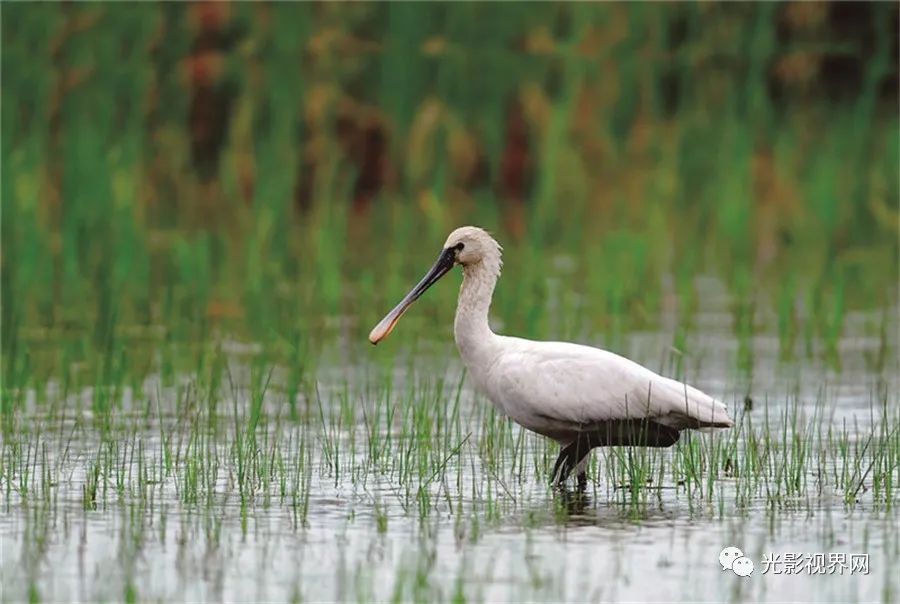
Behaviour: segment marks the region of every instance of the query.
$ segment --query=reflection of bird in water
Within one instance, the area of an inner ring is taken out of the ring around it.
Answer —
[[[554,482],[560,486],[574,470],[581,485],[586,483],[585,466],[592,448],[602,446],[633,446],[668,447],[675,443],[684,429],[728,428],[734,425],[722,403],[689,385],[662,376],[630,360],[601,349],[564,342],[540,342],[493,334],[488,323],[488,311],[502,265],[500,245],[485,231],[476,227],[462,227],[450,234],[436,262],[419,283],[371,331],[369,339],[375,345],[390,333],[405,311],[432,285],[457,264],[462,265],[463,277],[455,318],[455,339],[462,358],[473,380],[499,410],[527,429],[555,440],[562,446],[552,473]]]
[[[573,490],[561,484],[558,490],[558,503],[562,509],[565,513],[568,518],[584,516],[586,512],[591,506],[591,500],[587,493],[583,484],[579,484],[577,488]],[[592,521],[593,519],[586,517],[586,520]]]

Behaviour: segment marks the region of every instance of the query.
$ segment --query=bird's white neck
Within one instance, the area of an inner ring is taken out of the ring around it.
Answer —
[[[473,364],[487,361],[493,347],[495,336],[490,328],[488,318],[493,291],[500,274],[502,264],[499,249],[494,253],[487,254],[477,263],[462,266],[464,276],[459,294],[454,327],[455,339],[462,358],[471,371]]]

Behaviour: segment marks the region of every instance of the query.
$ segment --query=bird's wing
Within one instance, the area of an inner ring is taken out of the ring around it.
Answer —
[[[542,418],[585,426],[609,420],[651,418],[676,428],[713,426],[724,427],[733,425],[722,403],[689,385],[661,376],[634,362],[613,353],[592,347],[560,342],[539,342],[510,338],[508,344],[491,369],[488,390],[512,416],[517,411],[537,419]]]

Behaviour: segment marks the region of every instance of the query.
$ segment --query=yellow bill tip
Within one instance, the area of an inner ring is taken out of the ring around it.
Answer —
[[[402,312],[399,313],[392,311],[373,328],[368,337],[371,344],[376,345],[389,335],[399,320]]]

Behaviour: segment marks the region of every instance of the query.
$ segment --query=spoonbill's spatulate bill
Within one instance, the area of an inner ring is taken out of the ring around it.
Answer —
[[[527,429],[555,440],[562,446],[553,471],[553,480],[561,485],[575,469],[580,485],[586,482],[584,468],[591,448],[613,445],[667,447],[678,441],[681,429],[729,428],[734,425],[722,403],[693,387],[658,374],[632,361],[602,349],[565,342],[539,342],[494,334],[489,327],[488,314],[493,292],[501,270],[501,247],[485,230],[471,226],[458,228],[450,234],[436,262],[418,284],[370,331],[369,340],[375,345],[389,334],[405,311],[432,285],[457,264],[462,266],[463,280],[458,299],[454,329],[457,346],[470,375],[480,389],[500,411]]]

